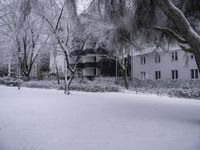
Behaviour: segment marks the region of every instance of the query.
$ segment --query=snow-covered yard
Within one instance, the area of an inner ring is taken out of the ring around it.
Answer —
[[[0,150],[200,150],[200,101],[196,100],[177,99],[173,98],[161,97],[150,95],[140,95],[124,93],[92,93],[74,92],[69,96],[64,95],[62,91],[53,90],[33,89],[23,88],[19,92],[16,88],[0,86]]]

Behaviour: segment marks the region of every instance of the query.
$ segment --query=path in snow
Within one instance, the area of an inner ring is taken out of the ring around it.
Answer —
[[[53,90],[33,89],[23,88],[20,92],[16,88],[0,86],[0,150],[200,150],[200,101],[160,97],[149,95],[140,95],[120,93],[92,93],[74,92],[69,96],[64,95],[62,91]]]

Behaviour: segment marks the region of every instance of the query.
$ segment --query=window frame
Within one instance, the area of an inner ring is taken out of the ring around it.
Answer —
[[[157,80],[161,79],[161,71],[155,71],[155,79]]]
[[[156,54],[155,57],[155,63],[160,63],[161,61],[161,55],[160,54]]]
[[[140,63],[141,65],[145,65],[146,63],[146,56],[140,56]]]
[[[174,51],[174,53],[173,51],[171,57],[172,61],[178,61],[178,51]]]
[[[173,79],[178,79],[179,78],[178,71],[179,70],[172,70],[171,73],[172,76],[170,77]]]
[[[191,74],[191,79],[199,79],[199,73],[198,69],[192,69],[190,70]]]
[[[146,80],[146,72],[145,71],[141,71],[141,78],[142,80]]]

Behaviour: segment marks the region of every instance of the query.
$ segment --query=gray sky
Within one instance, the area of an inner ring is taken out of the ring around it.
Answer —
[[[82,13],[84,9],[86,9],[89,5],[92,0],[77,0],[78,4],[77,5],[77,10],[78,14]],[[60,4],[61,7],[64,3],[64,0],[57,0],[58,4]]]
[[[85,9],[87,8],[92,0],[78,0],[78,6],[77,4],[78,14],[79,14]]]

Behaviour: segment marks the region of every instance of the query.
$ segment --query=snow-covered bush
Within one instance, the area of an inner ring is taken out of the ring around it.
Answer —
[[[200,88],[200,81],[198,80],[171,80],[172,79],[164,80],[143,80],[133,79],[132,83],[132,87],[138,87],[155,88],[189,88],[187,89],[192,88]]]
[[[178,89],[171,89],[168,93],[169,96],[185,98],[196,98],[194,99],[199,98],[200,98],[200,89],[194,88],[196,89],[190,89],[184,88],[186,89],[182,88],[183,89],[180,88]]]
[[[19,82],[19,80],[15,78],[9,77],[3,77],[5,78],[0,78],[0,84],[6,85],[9,86],[18,86]],[[22,82],[21,80],[20,83]]]
[[[3,85],[4,83],[3,78],[0,78],[0,85]]]
[[[131,84],[131,89],[137,92],[138,93],[144,93],[162,95],[168,95],[174,97],[188,98],[192,98],[199,99],[200,97],[200,81],[198,80],[183,80],[185,81],[179,80],[142,80],[134,79]]]
[[[113,82],[116,81],[112,78],[94,78],[93,80],[89,80],[86,78],[78,78],[74,79],[70,87],[70,90],[82,91],[91,92],[119,92],[120,90],[120,88]],[[60,89],[64,89],[63,85],[62,87],[61,85]]]
[[[71,90],[79,91],[94,92],[116,92],[120,91],[120,87],[115,84],[115,80],[112,78],[96,78],[92,80],[88,80],[87,78],[75,78],[71,84],[70,89]],[[56,81],[52,80],[50,81],[44,80],[46,81],[43,80],[39,81],[31,81],[23,82],[21,85],[22,87],[37,88],[53,89],[57,89],[62,90],[64,89],[64,81],[62,80],[60,85],[58,85]],[[1,83],[3,84],[5,84],[5,82]],[[1,79],[0,81],[1,82]]]
[[[40,88],[51,89],[59,87],[58,86],[58,84],[54,81],[45,81],[47,80],[43,81],[42,80],[40,81],[33,81],[23,82],[22,86],[24,87],[35,88]]]

